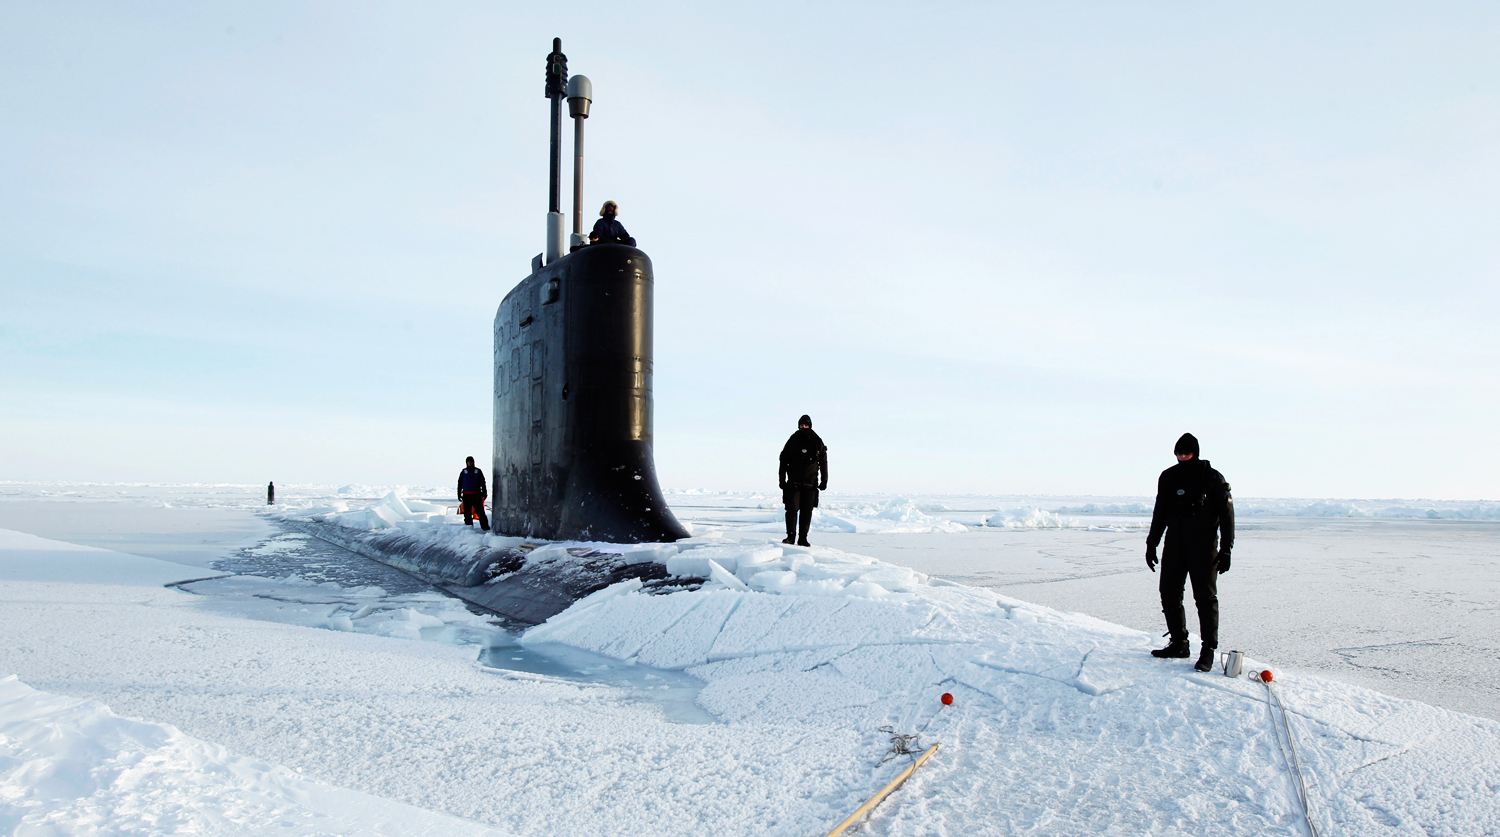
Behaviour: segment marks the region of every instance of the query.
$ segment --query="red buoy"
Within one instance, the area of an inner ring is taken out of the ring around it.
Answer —
[[[944,693],[941,697],[942,704],[947,705],[951,705],[954,700],[952,693]]]
[[[1271,671],[1269,669],[1261,671],[1260,675],[1261,681],[1268,683],[1273,680],[1273,676]]]

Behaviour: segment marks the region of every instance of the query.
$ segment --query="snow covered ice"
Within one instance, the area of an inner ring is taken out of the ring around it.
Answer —
[[[239,574],[171,589],[161,585],[218,573],[10,532],[0,533],[0,598],[4,603],[0,704],[0,818],[12,833],[420,833],[611,834],[822,834],[899,770],[900,760],[876,766],[889,745],[883,724],[944,747],[861,828],[873,834],[1303,834],[1302,811],[1274,736],[1265,685],[1149,658],[1156,634],[1031,602],[1006,584],[1056,596],[1068,586],[1153,582],[1139,564],[1140,516],[1128,498],[837,498],[812,549],[785,547],[757,529],[777,521],[768,497],[672,494],[674,506],[695,528],[690,542],[640,550],[640,559],[711,580],[698,589],[653,596],[629,581],[599,592],[518,638],[497,638],[489,621],[417,583],[358,584],[334,558],[295,535],[242,531],[244,549],[218,566]],[[1500,832],[1500,723],[1385,694],[1284,663],[1270,642],[1245,667],[1275,669],[1308,779],[1313,817],[1325,834],[1480,834]],[[412,504],[427,494],[376,489],[281,486],[291,514],[358,515],[369,525],[437,528],[444,537],[479,538],[447,523],[447,511]],[[259,509],[253,489],[124,487],[116,505],[150,502],[247,514]],[[640,676],[634,684],[581,678],[539,663],[505,669],[503,658],[562,647]],[[695,702],[715,723],[690,723],[639,693],[660,672],[701,687]],[[26,503],[102,504],[104,487],[72,487],[70,497],[38,494],[63,488],[5,485],[0,491]],[[1009,565],[979,559],[984,545],[1028,544]],[[1429,520],[1425,512],[1421,516],[1339,515],[1340,525]],[[1234,573],[1255,565],[1247,548],[1281,529],[1243,536]],[[1453,551],[1487,561],[1490,539]],[[1087,551],[1101,552],[1095,577],[1080,569]]]
[[[223,747],[188,737],[170,726],[120,718],[97,702],[36,691],[10,675],[0,679],[0,765],[6,775],[0,794],[0,824],[14,834],[275,833],[289,835],[320,835],[346,833],[401,835],[500,835],[497,831],[386,800],[308,780],[290,770],[228,753]]]

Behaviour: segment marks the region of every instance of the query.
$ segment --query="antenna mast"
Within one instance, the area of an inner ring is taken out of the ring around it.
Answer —
[[[561,38],[554,38],[552,52],[548,55],[545,94],[550,100],[551,122],[549,184],[549,205],[547,239],[547,262],[562,256],[563,246],[564,220],[560,210],[560,173],[562,101],[565,96],[568,79],[566,56],[561,52]]]

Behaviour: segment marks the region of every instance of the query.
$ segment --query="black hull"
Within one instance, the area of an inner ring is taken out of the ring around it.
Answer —
[[[357,530],[315,521],[284,519],[284,525],[370,559],[401,569],[457,597],[503,618],[510,628],[523,628],[543,622],[585,596],[632,577],[664,592],[695,588],[703,579],[668,579],[663,565],[652,562],[629,564],[622,554],[579,548],[544,561],[527,561],[529,549],[477,546],[461,549],[448,542],[397,529]]]
[[[504,534],[559,540],[586,540],[622,543],[674,541],[689,535],[667,507],[655,473],[652,449],[652,316],[653,277],[650,259],[640,249],[614,244],[588,246],[546,265],[518,284],[502,301],[495,319],[494,399],[493,526]]]

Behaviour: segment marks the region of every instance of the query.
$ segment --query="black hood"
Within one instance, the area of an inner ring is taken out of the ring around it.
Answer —
[[[1198,440],[1190,433],[1184,433],[1175,444],[1174,451],[1174,455],[1191,454],[1197,459],[1200,455],[1200,449]]]

